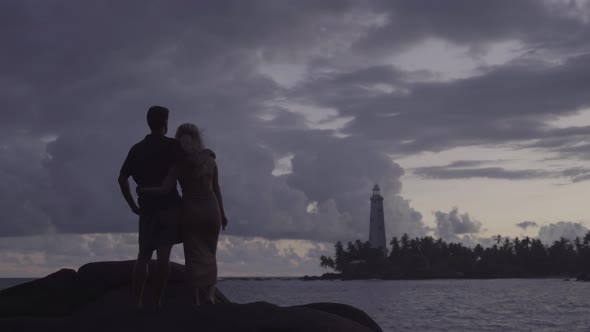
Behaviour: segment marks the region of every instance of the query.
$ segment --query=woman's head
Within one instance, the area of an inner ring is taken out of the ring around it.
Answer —
[[[204,149],[204,145],[201,131],[196,125],[188,123],[184,123],[178,127],[175,138],[179,143],[184,152],[190,155],[195,154],[200,151]]]

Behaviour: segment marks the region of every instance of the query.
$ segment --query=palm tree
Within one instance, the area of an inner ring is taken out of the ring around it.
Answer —
[[[500,244],[501,240],[502,240],[502,236],[499,234],[495,237],[496,243],[496,244]]]
[[[322,255],[320,259],[321,260],[320,265],[323,268],[330,268],[335,269],[335,262],[333,258],[331,257],[327,257],[323,255]]]

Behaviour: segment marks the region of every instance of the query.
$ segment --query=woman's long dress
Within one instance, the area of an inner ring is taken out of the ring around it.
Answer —
[[[181,224],[182,230],[186,272],[191,286],[209,294],[216,284],[217,276],[216,250],[221,224],[221,215],[216,193],[219,189],[217,179],[217,168],[215,160],[207,149],[197,154],[196,158],[189,159],[178,165],[178,180],[182,190]]]

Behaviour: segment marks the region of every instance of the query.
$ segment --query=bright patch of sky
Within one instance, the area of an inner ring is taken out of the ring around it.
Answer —
[[[403,185],[402,196],[411,200],[411,206],[422,213],[426,224],[434,227],[433,211],[447,211],[456,206],[462,211],[466,212],[483,223],[486,230],[482,235],[504,234],[511,236],[526,234],[522,229],[515,227],[516,223],[526,220],[536,221],[540,225],[563,221],[581,222],[586,225],[590,225],[590,211],[587,207],[588,182],[571,183],[566,179],[555,178],[539,179],[528,179],[522,181],[478,178],[441,180],[437,179],[424,179],[412,174],[412,168],[430,166],[443,166],[458,160],[475,160],[486,161],[484,165],[473,167],[500,167],[510,170],[534,169],[553,170],[586,165],[582,162],[576,163],[572,162],[562,163],[558,161],[544,161],[548,156],[546,152],[527,150],[517,150],[506,147],[469,147],[452,149],[437,153],[429,152],[394,160],[406,170],[406,174],[401,178]]]
[[[293,251],[297,255],[302,258],[306,258],[310,250],[317,249],[315,248],[322,250],[327,248],[327,245],[324,243],[305,240],[275,240],[274,242],[277,247],[283,256],[287,252]]]
[[[387,94],[402,95],[406,95],[410,93],[409,89],[403,87],[399,87],[389,84],[378,83],[378,84],[365,85],[361,86],[363,88],[370,92],[372,92],[374,95]]]
[[[573,115],[561,117],[555,120],[549,121],[548,120],[547,124],[553,127],[562,128],[575,127],[586,126],[590,126],[590,109],[584,109]]]
[[[311,129],[328,130],[332,130],[336,132],[346,126],[346,124],[355,118],[351,116],[341,116],[338,110],[331,108],[286,101],[275,101],[268,104],[278,106],[287,111],[301,115],[305,120],[307,127]]]
[[[292,159],[294,156],[293,154],[289,154],[285,156],[275,160],[275,167],[272,172],[273,177],[274,176],[279,176],[291,173],[292,171]]]
[[[258,68],[260,73],[272,79],[274,82],[283,87],[288,88],[295,86],[298,83],[304,78],[307,70],[307,66],[302,64],[284,63],[261,63]]]
[[[307,205],[306,212],[310,214],[316,214],[319,212],[318,207],[318,202],[316,201],[312,201]]]
[[[441,81],[447,81],[470,77],[478,74],[478,69],[482,67],[500,65],[515,59],[525,52],[518,41],[507,41],[490,44],[476,48],[456,45],[441,39],[430,38],[401,53],[396,55],[389,59],[390,63],[397,67],[409,71],[428,71],[434,74],[434,80]]]
[[[57,135],[48,135],[41,138],[41,142],[46,143],[46,144],[49,143],[56,141],[58,137]]]
[[[473,179],[443,180],[412,179],[404,177],[402,180],[404,188],[402,194],[406,198],[410,199],[412,207],[422,213],[426,225],[434,226],[433,211],[448,211],[456,206],[483,223],[485,230],[482,235],[499,234],[514,236],[523,232],[515,226],[516,223],[531,219],[541,225],[564,221],[582,222],[586,226],[590,225],[590,211],[587,207],[588,192],[587,184],[577,183],[564,186],[555,186],[555,180],[534,180],[520,181]]]

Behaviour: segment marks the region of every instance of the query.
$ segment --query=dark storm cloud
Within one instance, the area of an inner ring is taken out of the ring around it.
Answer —
[[[0,36],[5,46],[0,54],[0,150],[1,208],[6,213],[0,226],[0,236],[57,233],[122,232],[135,231],[136,223],[119,194],[115,178],[128,148],[146,134],[145,111],[150,104],[164,104],[172,109],[170,131],[186,120],[204,127],[207,144],[217,152],[231,226],[228,231],[236,235],[325,240],[367,238],[369,191],[377,181],[383,189],[388,234],[426,234],[421,215],[400,195],[403,170],[385,155],[389,152],[409,154],[426,150],[438,151],[458,146],[569,139],[590,133],[589,128],[553,129],[544,122],[571,113],[589,104],[590,58],[586,55],[566,58],[567,51],[586,45],[586,28],[577,18],[563,15],[565,8],[548,7],[535,1],[486,3],[454,2],[442,8],[416,2],[332,1],[239,1],[183,2],[174,6],[167,1],[107,1],[98,3],[18,1],[5,1],[0,4]],[[433,82],[431,72],[409,71],[373,61],[378,51],[383,58],[432,36],[470,46],[477,54],[491,41],[520,40],[530,51],[558,50],[562,63],[549,64],[533,56],[501,66],[480,69],[477,76],[446,82]],[[333,109],[352,120],[338,133],[350,135],[342,140],[333,129],[311,129],[307,118],[276,103],[284,101]],[[302,64],[310,68],[292,88],[284,87],[258,70],[265,62]],[[440,223],[445,235],[478,228],[476,223],[459,215],[460,224],[449,220]],[[292,155],[292,173],[276,177],[271,175],[276,159]],[[386,15],[381,28],[372,23],[378,15]],[[306,212],[310,204],[317,204],[317,212]],[[570,176],[583,180],[585,172]],[[475,167],[464,163],[453,167]]]
[[[357,49],[380,50],[406,46],[427,38],[438,38],[476,48],[483,47],[490,42],[518,39],[537,48],[578,47],[582,44],[587,45],[585,34],[588,28],[580,14],[588,10],[587,5],[577,5],[575,1],[550,1],[528,0],[516,1],[504,0],[489,2],[477,2],[466,0],[453,0],[433,3],[427,0],[410,1],[396,0],[384,0],[376,2],[378,8],[389,14],[388,22],[368,35],[357,43]]]
[[[346,228],[356,229],[359,235],[367,234],[367,226],[366,222],[369,209],[368,193],[365,188],[371,188],[376,182],[380,185],[385,201],[386,231],[390,234],[400,235],[406,232],[412,235],[423,235],[425,231],[421,221],[421,215],[409,207],[399,195],[401,188],[400,178],[404,173],[403,169],[384,154],[380,153],[370,146],[353,139],[343,139],[324,146],[320,144],[316,145],[317,152],[298,154],[292,160],[293,172],[287,176],[287,184],[306,193],[311,200],[316,200],[321,203],[333,200],[339,211],[347,211],[351,218]],[[348,209],[353,206],[361,206],[361,209]]]
[[[561,137],[548,137],[540,139],[531,144],[524,144],[525,147],[531,147],[535,149],[549,151],[556,155],[551,159],[571,159],[590,160],[590,144],[587,139],[588,135],[588,126],[569,128],[569,130]],[[573,133],[570,135],[566,134],[568,133]]]
[[[310,83],[310,89],[302,85],[296,95],[311,97],[316,104],[341,110],[343,116],[355,116],[354,120],[342,131],[348,134],[369,137],[375,140],[387,140],[393,152],[415,153],[423,150],[438,151],[460,146],[487,144],[500,144],[553,137],[572,137],[590,133],[589,128],[567,129],[553,129],[545,123],[560,116],[571,115],[590,104],[590,96],[586,92],[590,87],[590,57],[586,55],[572,58],[560,65],[550,65],[537,62],[517,62],[489,69],[483,75],[447,82],[407,82],[401,86],[394,78],[388,83],[395,89],[389,93],[368,93],[359,86],[367,82],[366,76],[357,83],[343,83],[335,90],[330,82],[338,81],[338,76],[351,74],[332,73],[329,78],[325,75]],[[382,83],[382,79],[378,77],[372,83]]]
[[[580,182],[588,180],[590,180],[590,169],[583,167],[575,167],[577,168],[572,168],[564,170],[561,173],[562,176],[570,178],[572,182]]]
[[[367,236],[368,194],[376,181],[381,183],[391,204],[387,207],[398,228],[418,235],[424,232],[420,215],[400,196],[402,169],[364,140],[336,140],[331,130],[309,130],[300,114],[287,117],[284,111],[270,123],[258,117],[272,109],[267,103],[285,90],[257,71],[258,64],[265,59],[301,57],[330,39],[346,33],[351,26],[349,19],[337,14],[353,12],[364,3],[330,2],[268,3],[262,2],[220,1],[175,7],[164,1],[146,2],[104,2],[92,5],[57,2],[50,5],[24,2],[3,3],[3,33],[12,46],[0,55],[3,66],[1,108],[10,112],[2,123],[3,136],[16,131],[31,142],[30,146],[20,147],[6,140],[2,156],[14,163],[26,163],[32,170],[16,165],[2,164],[7,183],[19,188],[17,196],[8,186],[2,194],[12,198],[1,203],[8,215],[0,227],[0,236],[42,234],[50,230],[58,233],[131,232],[136,231],[136,222],[122,201],[115,179],[128,148],[146,133],[145,110],[151,104],[163,104],[171,108],[170,131],[180,122],[191,121],[204,128],[207,144],[217,152],[222,186],[231,223],[229,230],[232,234],[273,238],[303,238],[319,240],[350,239]],[[291,176],[271,176],[275,159],[290,152],[296,165]],[[315,201],[318,212],[308,213],[307,206]],[[16,148],[29,159],[15,159]],[[337,191],[341,194],[330,197],[327,193]],[[286,130],[299,123],[291,134]],[[273,136],[281,139],[268,141]]]
[[[10,1],[2,3],[2,39],[6,44],[1,55],[3,92],[7,98],[2,98],[2,109],[19,110],[8,114],[4,126],[20,125],[43,132],[66,127],[65,119],[75,124],[81,120],[98,124],[112,124],[112,117],[130,114],[126,119],[133,119],[129,111],[122,115],[121,108],[144,109],[146,99],[184,105],[202,96],[209,96],[212,89],[224,97],[237,96],[249,87],[258,87],[259,83],[240,87],[240,82],[232,82],[233,89],[227,89],[224,79],[234,79],[250,73],[256,51],[261,51],[267,56],[273,56],[272,51],[288,51],[304,44],[310,45],[308,35],[321,29],[319,25],[306,23],[322,22],[326,16],[339,13],[351,7],[346,1],[283,3],[271,5],[264,1],[243,2],[239,1],[183,2],[173,7],[166,1],[108,1],[91,4],[73,3],[69,1],[42,3],[31,1]],[[193,94],[189,101],[178,90],[171,94],[170,89],[190,89]],[[303,20],[313,13],[317,19]]]
[[[516,226],[525,230],[530,227],[538,227],[538,225],[536,222],[532,221],[522,221],[524,222],[517,223]]]
[[[414,169],[413,173],[420,177],[430,179],[455,179],[478,178],[502,179],[515,180],[524,180],[548,177],[551,173],[545,171],[535,170],[509,170],[499,167],[476,168],[472,169],[440,167],[433,166],[435,167],[425,167]]]
[[[365,64],[360,69],[341,69],[333,66],[330,71],[301,86],[296,95],[303,96],[320,105],[340,109],[344,114],[356,117],[343,132],[388,142],[386,146],[393,152],[410,154],[421,151],[439,151],[458,146],[493,144],[531,140],[568,139],[590,133],[587,128],[553,129],[545,122],[564,115],[570,115],[588,106],[590,98],[587,93],[590,79],[587,74],[590,62],[585,50],[589,40],[583,13],[588,11],[587,5],[577,5],[573,2],[545,1],[504,1],[485,3],[466,1],[447,1],[437,4],[420,1],[378,1],[378,7],[390,16],[387,23],[373,29],[356,44],[355,51],[360,54],[371,52],[382,55],[393,52],[400,52],[429,38],[438,38],[451,43],[471,47],[475,57],[493,42],[518,41],[526,52],[506,65],[479,68],[476,76],[449,82],[424,82],[402,68]],[[387,93],[366,89],[372,84],[388,84],[393,91]]]
[[[451,162],[446,166],[450,168],[473,167],[480,166],[481,166],[487,163],[491,162],[492,161],[484,160],[459,160]]]
[[[460,179],[480,178],[493,179],[516,180],[544,179],[559,178],[567,178],[573,183],[585,181],[590,179],[590,169],[583,167],[577,167],[555,170],[531,169],[514,170],[501,167],[476,167],[485,165],[486,161],[457,161],[443,166],[436,166],[420,167],[412,169],[412,173],[420,178],[429,179],[439,179],[443,180]]]
[[[225,193],[229,201],[230,218],[237,222],[231,226],[237,234],[253,236],[262,234],[272,238],[303,238],[319,240],[331,240],[364,238],[368,235],[369,191],[376,182],[381,184],[385,201],[387,232],[391,234],[405,232],[415,235],[421,235],[425,233],[420,214],[414,210],[398,195],[401,190],[400,178],[404,171],[384,154],[376,152],[374,148],[351,139],[335,140],[326,133],[295,133],[281,134],[273,144],[279,152],[281,147],[293,153],[291,173],[277,177],[269,175],[274,167],[273,151],[261,146],[242,146],[230,156],[220,155],[219,160],[225,186]],[[306,213],[307,205],[317,201],[318,213]]]
[[[8,140],[4,140],[5,145],[0,148],[0,206],[3,212],[3,219],[0,225],[0,235],[6,235],[10,234],[21,235],[40,232],[46,232],[52,230],[52,224],[47,214],[51,204],[51,197],[46,194],[50,192],[49,180],[44,171],[39,161],[43,158],[43,150],[35,141],[23,136],[18,136]]]

